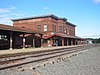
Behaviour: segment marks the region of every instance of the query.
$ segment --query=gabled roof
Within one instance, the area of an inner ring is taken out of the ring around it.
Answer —
[[[11,31],[18,32],[31,33],[44,34],[42,33],[31,29],[23,28],[12,26],[1,24],[0,25],[0,30]]]

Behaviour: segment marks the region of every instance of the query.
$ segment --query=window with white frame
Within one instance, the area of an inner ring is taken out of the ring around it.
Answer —
[[[44,31],[47,31],[47,24],[44,24]]]

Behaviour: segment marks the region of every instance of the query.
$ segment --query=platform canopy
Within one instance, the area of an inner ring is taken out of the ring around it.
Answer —
[[[56,33],[50,36],[45,36],[44,39],[52,38],[53,37],[57,36],[67,38],[79,39],[83,39],[77,36],[73,36],[61,33]]]
[[[12,26],[0,24],[0,30],[6,31],[19,32],[25,33],[36,34],[42,34],[44,33],[40,32],[30,29],[26,28],[23,28]]]

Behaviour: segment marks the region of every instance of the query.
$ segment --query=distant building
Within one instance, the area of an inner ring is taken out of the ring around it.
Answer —
[[[93,44],[92,40],[90,39],[86,39],[86,43],[89,44]]]

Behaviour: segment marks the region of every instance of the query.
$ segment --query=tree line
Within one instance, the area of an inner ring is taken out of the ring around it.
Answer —
[[[94,39],[91,39],[93,43],[100,43],[100,38],[96,39],[98,38]]]

